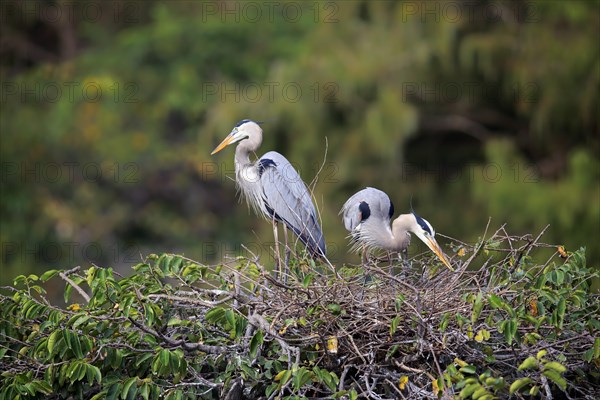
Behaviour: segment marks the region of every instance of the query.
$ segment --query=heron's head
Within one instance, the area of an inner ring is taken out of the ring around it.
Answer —
[[[238,122],[226,138],[212,151],[211,155],[214,155],[229,145],[237,143],[246,139],[250,139],[258,145],[262,139],[262,130],[257,122],[247,119],[245,119]]]
[[[420,240],[424,242],[431,251],[441,260],[444,265],[452,271],[454,271],[448,259],[435,239],[435,232],[431,224],[426,220],[417,215],[416,213],[412,212],[411,217],[411,223],[409,231],[415,234]]]

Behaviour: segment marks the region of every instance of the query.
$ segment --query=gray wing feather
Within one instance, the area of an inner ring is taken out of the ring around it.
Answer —
[[[356,193],[347,200],[340,211],[345,227],[348,231],[353,232],[359,226],[362,221],[362,216],[359,207],[361,202],[366,202],[369,206],[371,214],[370,218],[380,220],[385,224],[389,224],[390,216],[389,214],[392,204],[387,194],[381,190],[370,187],[365,188]]]
[[[272,160],[274,163],[263,163],[268,166],[262,172],[260,177],[265,204],[269,213],[273,212],[275,218],[281,221],[299,237],[313,255],[325,256],[326,250],[324,237],[318,221],[317,214],[307,187],[295,169],[284,156],[276,152],[271,151],[262,156],[260,160]]]

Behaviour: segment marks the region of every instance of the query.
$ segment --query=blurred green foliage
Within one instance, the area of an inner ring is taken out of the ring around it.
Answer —
[[[96,2],[56,2],[58,8],[76,10],[55,25],[44,18],[44,1],[2,3],[5,46],[1,64],[2,92],[1,131],[2,193],[1,204],[2,282],[24,272],[89,261],[118,266],[132,264],[151,251],[181,252],[207,262],[241,250],[240,243],[268,243],[270,226],[249,213],[234,197],[232,150],[211,158],[210,151],[242,117],[265,121],[263,152],[273,149],[285,154],[309,183],[327,158],[314,191],[333,261],[357,260],[347,252],[346,234],[337,214],[346,197],[366,185],[387,191],[400,211],[409,210],[409,202],[442,233],[468,242],[480,236],[490,216],[494,228],[506,222],[513,229],[536,233],[551,224],[544,240],[572,248],[587,246],[591,264],[600,262],[600,248],[595,244],[600,220],[598,106],[600,59],[596,36],[600,25],[597,1],[533,2],[305,2],[257,3],[259,14],[237,2],[110,2],[101,6],[101,18],[92,19],[80,10]],[[27,42],[57,56],[46,59],[22,48]],[[56,36],[53,46],[39,39]]]

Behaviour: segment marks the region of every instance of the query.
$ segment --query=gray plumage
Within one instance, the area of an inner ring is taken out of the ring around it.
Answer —
[[[393,214],[393,204],[386,193],[378,189],[368,187],[352,195],[346,202],[342,208],[343,220],[345,227],[348,231],[353,231],[360,225],[363,220],[363,216],[360,207],[363,202],[369,205],[370,213],[376,220],[380,220],[389,227],[389,223],[390,219]]]
[[[409,214],[403,214],[391,221],[394,211],[394,207],[388,195],[384,192],[375,188],[367,187],[350,197],[343,206],[340,212],[345,227],[349,232],[354,241],[353,250],[358,252],[361,248],[372,249],[377,248],[399,252],[405,250],[410,244],[411,233],[413,233],[427,245],[441,260],[448,268],[452,269],[449,261],[435,240],[435,232],[431,224],[413,212]]]
[[[235,160],[236,182],[238,189],[249,205],[259,214],[269,220],[274,220],[282,223],[289,229],[293,231],[306,246],[308,251],[314,256],[326,256],[325,241],[312,200],[309,190],[295,169],[283,155],[274,151],[270,151],[253,163],[250,159],[250,154],[256,151],[262,142],[262,130],[256,122],[249,120],[243,120],[237,124],[227,138],[214,150],[213,154],[230,144],[238,143],[235,153]]]

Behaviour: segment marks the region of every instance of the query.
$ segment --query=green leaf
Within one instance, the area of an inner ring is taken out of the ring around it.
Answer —
[[[217,324],[221,322],[225,316],[225,309],[222,307],[216,307],[206,312],[205,316],[205,320],[210,323]]]
[[[144,302],[143,306],[145,318],[145,321],[147,325],[151,326],[154,324],[155,318],[155,314],[154,309],[151,304],[145,303]]]
[[[532,368],[537,367],[537,361],[535,357],[534,357],[531,356],[527,358],[519,365],[518,369],[519,371]]]
[[[169,350],[163,349],[159,354],[161,368],[160,368],[159,372],[161,376],[165,376],[172,372],[174,372],[169,369],[170,365],[170,354]]]
[[[169,350],[169,367],[172,373],[175,373],[179,371],[181,363],[181,356],[175,352],[170,352]]]
[[[270,397],[273,392],[279,387],[279,385],[278,383],[274,383],[268,386],[267,387],[265,391],[265,395],[268,397]]]
[[[172,261],[170,267],[173,272],[177,274],[178,272],[179,274],[182,264],[183,266],[184,261],[181,257],[175,256]]]
[[[143,383],[139,391],[138,391],[140,395],[144,400],[148,400],[149,399],[150,391],[150,385],[147,383]]]
[[[226,309],[225,316],[227,321],[231,327],[234,327],[236,324],[236,317],[235,313],[232,309],[228,309],[227,311]]]
[[[481,387],[478,389],[471,395],[473,400],[479,399],[489,394],[489,393],[485,387]]]
[[[547,354],[547,351],[545,350],[540,350],[536,355],[536,359],[539,360]]]
[[[461,390],[460,394],[460,398],[465,399],[472,395],[475,391],[482,387],[480,383],[475,383],[473,384],[468,384],[465,388]]]
[[[511,384],[509,389],[509,393],[512,394],[518,391],[522,388],[532,383],[531,379],[527,377],[523,378],[522,378],[515,381]]]
[[[129,396],[129,391],[133,391],[134,395],[137,390],[137,387],[133,385],[136,384],[138,379],[137,377],[132,377],[124,382],[123,387],[120,398],[123,400],[127,399]]]
[[[542,374],[552,381],[553,382],[563,390],[565,390],[567,385],[567,383],[565,379],[557,372],[553,370],[549,369],[548,370],[544,370]]]
[[[559,363],[554,361],[550,362],[548,362],[544,364],[544,370],[553,370],[561,374],[567,371],[566,367]]]
[[[327,309],[334,315],[337,316],[341,314],[341,306],[338,304],[332,303],[327,305]]]
[[[87,371],[86,364],[82,362],[80,362],[80,364],[77,370],[77,374],[76,381],[79,381],[83,380],[86,376]]]
[[[167,323],[167,326],[177,326],[181,325],[186,321],[181,320],[181,319],[176,317],[171,317]]]
[[[307,369],[303,367],[299,369],[294,373],[292,384],[295,390],[299,390],[307,383],[311,380],[311,377],[312,373],[311,372],[306,370]]]
[[[98,393],[89,399],[92,400],[97,400],[104,399],[108,398],[107,394],[108,392],[109,391],[105,390]]]
[[[264,339],[264,335],[262,331],[262,330],[259,329],[253,336],[251,340],[250,341],[250,356],[251,358],[255,358],[258,350],[262,344]]]
[[[119,349],[111,349],[108,352],[109,363],[114,369],[121,368],[122,364],[122,359],[123,355],[121,350]]]
[[[313,278],[313,274],[311,272],[304,277],[303,282],[302,284],[303,288],[307,288],[311,283]]]
[[[27,280],[27,278],[23,275],[19,275],[13,280],[13,284],[14,286],[18,286],[26,282]]]
[[[397,296],[395,300],[395,308],[396,312],[398,312],[402,311],[402,307],[405,300],[405,296],[401,294]]]
[[[540,295],[545,298],[550,302],[555,304],[556,303],[559,301],[558,297],[553,291],[547,290],[543,290],[543,289],[539,291]]]
[[[514,318],[510,320],[504,321],[505,322],[504,331],[505,338],[508,344],[511,345],[514,337],[515,337],[517,330],[517,326],[518,328],[517,322]]]
[[[67,369],[66,375],[69,380],[71,383],[76,382],[79,374],[79,371],[81,367],[81,363],[79,361],[75,361],[71,363],[70,363]]]
[[[109,388],[106,397],[107,400],[117,400],[119,396],[119,393],[121,393],[121,389],[122,385],[118,383],[113,383]]]
[[[138,356],[136,360],[135,365],[136,367],[140,367],[141,364],[145,362],[149,359],[153,357],[153,354],[151,353],[145,353],[143,354]]]
[[[558,326],[559,330],[563,328],[564,318],[566,310],[566,302],[564,297],[561,297],[558,303],[557,308]]]
[[[102,379],[102,375],[100,369],[94,365],[88,364],[86,366],[87,371],[86,372],[86,377],[88,381],[89,384],[92,385],[94,380],[96,380],[98,384],[101,384]]]
[[[56,344],[61,337],[62,339],[63,333],[61,330],[55,330],[49,337],[47,343],[47,348],[49,353],[52,355]]]
[[[90,316],[88,315],[82,315],[71,325],[72,329],[75,329],[90,319]]]
[[[31,382],[32,387],[34,387],[36,393],[51,394],[53,390],[51,386],[46,382],[41,380],[35,380]]]
[[[562,286],[564,282],[565,275],[563,271],[559,270],[556,270],[555,273],[556,277],[555,282],[557,286]]]
[[[450,313],[447,312],[443,314],[442,320],[440,324],[440,330],[441,332],[445,332],[449,323],[450,319]]]
[[[46,282],[47,281],[59,273],[59,271],[57,270],[49,270],[47,271],[41,275],[40,279],[42,282]]]
[[[461,372],[467,374],[475,374],[476,372],[476,367],[472,365],[465,365],[458,370]]]
[[[533,396],[537,396],[539,392],[540,387],[536,385],[537,386],[532,386],[529,392],[530,395]]]
[[[391,320],[390,329],[390,336],[392,336],[396,333],[398,325],[399,325],[401,318],[400,316],[396,316]]]
[[[81,344],[78,335],[73,332],[74,331],[66,330],[68,331],[64,331],[64,337],[67,344],[69,348],[73,353],[76,357],[80,359],[83,358],[83,354],[81,348]]]
[[[498,309],[502,308],[504,304],[504,301],[498,296],[494,294],[490,294],[489,298],[489,302],[492,307]]]
[[[546,274],[541,274],[537,279],[535,284],[534,287],[534,288],[538,290],[542,288],[545,284],[547,280]]]
[[[479,292],[476,298],[474,303],[471,317],[471,321],[474,326],[481,313],[484,305],[482,299],[483,296],[481,292]]]
[[[282,386],[286,384],[288,382],[292,375],[292,371],[290,370],[283,370],[275,376],[274,381],[279,381],[279,385]]]

